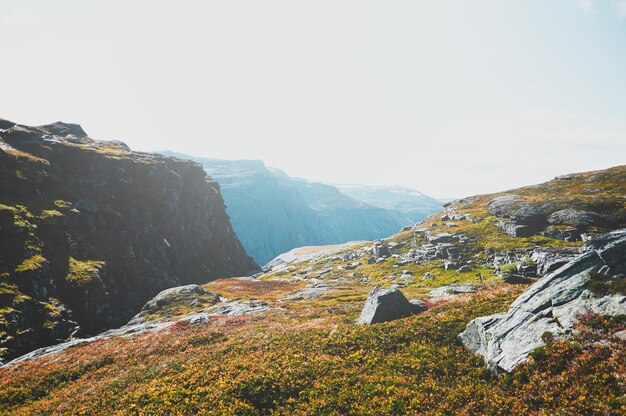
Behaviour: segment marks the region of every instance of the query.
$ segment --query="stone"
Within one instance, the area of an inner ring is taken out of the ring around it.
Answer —
[[[269,309],[267,302],[257,300],[241,301],[235,300],[233,301],[228,301],[208,309],[207,310],[210,314],[225,315],[231,316],[255,313],[264,311]]]
[[[501,277],[504,282],[510,284],[525,284],[532,283],[533,280],[528,277],[526,277],[522,275],[514,273],[503,273]]]
[[[329,287],[320,286],[322,287],[309,287],[302,289],[283,298],[278,300],[279,302],[286,301],[313,300],[318,299],[328,291]]]
[[[141,311],[130,320],[127,325],[133,325],[146,322],[151,316],[166,312],[168,308],[176,304],[190,304],[195,302],[196,306],[202,304],[214,304],[220,301],[220,296],[213,292],[208,291],[196,284],[188,285],[170,288],[162,291],[144,305]]]
[[[377,258],[387,257],[391,256],[391,253],[388,247],[378,243],[376,243],[372,248],[372,254]]]
[[[521,224],[517,224],[510,221],[505,221],[501,220],[497,221],[495,225],[502,230],[507,234],[512,237],[517,238],[529,237],[533,234],[533,230],[529,226]]]
[[[430,280],[434,280],[437,278],[434,275],[428,272],[426,272],[421,279],[423,281]]]
[[[474,319],[459,336],[462,343],[471,351],[483,356],[486,365],[495,372],[512,371],[517,365],[525,360],[533,349],[543,345],[542,334],[549,332],[556,336],[566,336],[571,330],[579,315],[591,312],[611,316],[626,314],[626,295],[618,293],[598,297],[585,287],[592,274],[602,270],[608,273],[619,274],[626,270],[626,237],[622,237],[605,245],[600,249],[591,250],[582,254],[562,267],[542,278],[532,285],[513,302],[507,312]]]
[[[357,268],[361,264],[358,262],[352,262],[345,266],[346,271],[347,270],[353,270]]]
[[[428,236],[428,242],[435,245],[441,243],[452,243],[455,239],[455,238],[452,234],[448,233],[438,233],[440,234],[432,235]]]
[[[368,296],[360,316],[356,323],[368,325],[390,321],[405,317],[421,312],[425,310],[425,304],[416,304],[409,302],[405,296],[398,289],[389,289],[375,288]]]
[[[454,294],[469,293],[473,293],[477,291],[477,289],[473,285],[469,284],[449,284],[451,285],[446,285],[430,291],[429,295],[432,297],[439,297]]]
[[[458,268],[458,264],[452,261],[444,261],[443,264],[445,270],[455,270]]]
[[[576,210],[571,208],[566,208],[553,213],[546,219],[550,224],[557,225],[567,225],[578,228],[585,228],[599,221],[600,216],[594,213],[585,211]]]
[[[572,227],[564,228],[560,228],[552,226],[548,226],[541,234],[546,237],[566,241],[581,241],[582,231],[576,228]]]

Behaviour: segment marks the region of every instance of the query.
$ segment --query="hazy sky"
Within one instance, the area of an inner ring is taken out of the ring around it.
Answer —
[[[128,1],[0,0],[1,80],[0,117],[27,124],[41,124],[60,120],[80,123],[93,139],[121,139],[137,150],[169,149],[201,156],[231,159],[260,159],[293,175],[326,182],[406,185],[438,197],[465,196],[540,182],[562,173],[603,168],[626,163],[626,0],[414,1],[317,0],[313,1]]]

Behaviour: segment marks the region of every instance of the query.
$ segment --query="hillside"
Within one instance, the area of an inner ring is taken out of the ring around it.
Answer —
[[[172,152],[162,152],[164,154],[193,160],[202,164],[209,175],[219,182],[234,229],[248,253],[260,264],[265,264],[279,254],[300,246],[334,244],[355,240],[371,240],[385,237],[424,218],[428,214],[439,211],[441,204],[427,197],[418,200],[413,211],[394,208],[373,200],[360,200],[342,192],[334,186],[310,182],[289,176],[280,170],[267,168],[260,160],[229,161],[194,157]],[[401,207],[401,200],[409,198],[401,195],[396,198],[395,206]],[[416,203],[415,197],[410,195],[409,203]]]
[[[186,283],[205,282],[213,278],[245,274],[259,268],[246,254],[231,227],[217,183],[206,176],[199,164],[150,154],[133,152],[122,142],[92,140],[79,125],[60,123],[36,127],[22,126],[0,119],[0,362],[36,348],[60,342],[71,337],[91,335],[124,324],[152,297],[163,289]]]
[[[626,206],[626,166],[601,171],[569,175],[544,184],[456,201],[414,228],[381,241],[294,250],[261,276],[215,280],[201,287],[186,287],[162,294],[129,323],[128,330],[150,321],[155,327],[134,336],[100,338],[47,351],[0,369],[0,410],[12,414],[272,414],[306,415],[379,414],[595,414],[618,415],[626,413],[626,298],[623,291],[626,268],[626,226],[623,213]],[[404,294],[418,310],[412,316],[369,325],[355,324],[368,302],[378,286]],[[500,340],[481,335],[488,332],[524,347],[528,351],[509,367],[489,356],[492,346],[479,343]],[[518,332],[510,322],[521,313],[533,331]],[[505,323],[507,333],[489,332],[497,319]],[[547,330],[537,333],[537,325]]]

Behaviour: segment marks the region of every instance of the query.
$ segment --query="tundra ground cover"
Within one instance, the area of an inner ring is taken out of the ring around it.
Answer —
[[[598,414],[622,414],[626,409],[624,397],[624,341],[609,347],[603,342],[625,326],[620,320],[589,316],[581,321],[577,337],[571,342],[551,341],[513,374],[497,377],[485,368],[481,358],[471,355],[456,341],[456,336],[472,318],[504,310],[522,288],[499,285],[480,293],[441,304],[420,315],[370,327],[354,325],[353,321],[359,311],[359,304],[329,307],[322,302],[307,309],[287,308],[254,315],[218,318],[201,325],[180,324],[160,332],[129,338],[112,339],[74,348],[65,353],[0,369],[0,411],[4,414],[184,414],[287,414],[298,415],[373,414],[569,414],[573,411]]]

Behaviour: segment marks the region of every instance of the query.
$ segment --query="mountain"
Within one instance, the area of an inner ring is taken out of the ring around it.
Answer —
[[[421,221],[429,215],[442,209],[443,203],[420,192],[413,189],[399,186],[378,186],[356,185],[335,185],[341,192],[356,199],[378,207],[402,212],[414,223]]]
[[[208,177],[199,164],[188,161],[132,151],[122,142],[92,140],[79,125],[59,123],[31,128],[0,119],[0,360],[11,358],[35,348],[56,343],[74,336],[85,336],[124,324],[155,294],[166,288],[186,283],[205,282],[216,277],[243,275],[259,267],[247,256],[231,227],[217,183]]]
[[[202,164],[209,175],[219,182],[234,229],[246,250],[258,263],[263,264],[280,254],[299,246],[333,244],[356,240],[370,240],[385,237],[406,226],[412,225],[428,213],[436,212],[441,206],[428,198],[410,194],[409,190],[403,190],[404,194],[411,197],[404,206],[417,202],[415,210],[390,208],[391,205],[402,206],[402,195],[395,195],[393,203],[382,206],[352,197],[332,186],[291,177],[277,169],[267,168],[260,160],[247,160],[233,161],[199,158],[172,152],[163,152],[163,154],[193,160]],[[384,197],[384,192],[380,191],[379,203]]]
[[[201,286],[189,285],[164,291],[147,303],[135,317],[118,331],[36,352],[0,370],[0,414],[284,414],[307,415],[332,414],[384,415],[425,414],[500,414],[523,415],[564,414],[622,415],[626,406],[624,380],[626,357],[626,288],[624,276],[626,260],[626,165],[610,169],[567,175],[539,185],[454,201],[416,226],[384,240],[290,250],[260,276],[218,279]]]

